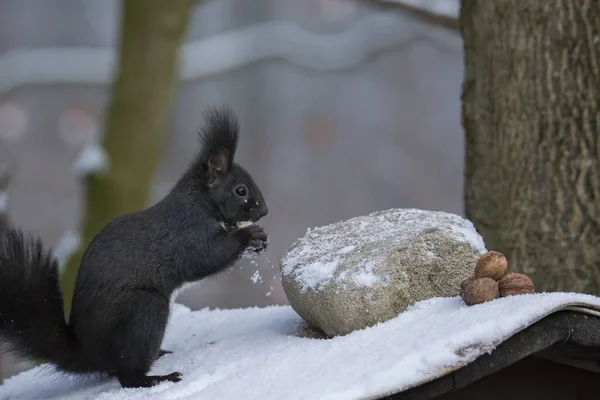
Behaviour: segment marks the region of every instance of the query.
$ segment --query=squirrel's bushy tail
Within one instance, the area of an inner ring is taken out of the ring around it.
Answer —
[[[10,349],[19,356],[56,365],[58,369],[71,372],[85,372],[86,368],[80,365],[77,349],[77,344],[71,330],[65,321],[62,293],[59,284],[58,263],[51,253],[45,250],[40,239],[29,236],[13,228],[0,229],[0,341],[8,343]]]

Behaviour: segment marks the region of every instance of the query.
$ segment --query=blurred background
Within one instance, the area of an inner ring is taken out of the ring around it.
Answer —
[[[279,279],[279,257],[306,229],[388,208],[411,207],[463,214],[463,133],[460,121],[460,96],[463,73],[462,41],[458,32],[415,15],[391,1],[322,0],[216,0],[200,2],[195,6],[185,36],[183,69],[176,86],[164,147],[153,175],[151,204],[163,198],[198,151],[197,131],[207,104],[229,103],[240,119],[241,133],[237,161],[249,170],[265,195],[271,213],[261,223],[270,234],[269,251],[180,294],[178,301],[194,309],[209,307],[225,308],[287,304]],[[102,133],[112,80],[106,56],[118,46],[121,0],[0,0],[0,168],[11,169],[12,179],[0,191],[0,210],[5,210],[11,223],[39,235],[59,256],[68,254],[77,239],[83,211],[83,185],[76,172],[82,156]],[[27,366],[3,356],[0,376],[6,377]],[[458,9],[458,0],[420,2],[442,5],[450,15]]]

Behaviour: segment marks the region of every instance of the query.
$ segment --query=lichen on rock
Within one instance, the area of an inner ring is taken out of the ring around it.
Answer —
[[[416,302],[434,297],[448,297],[458,295],[461,281],[471,274],[478,257],[486,251],[484,243],[471,222],[457,215],[443,212],[412,209],[392,209],[354,218],[307,231],[306,235],[295,242],[282,257],[281,266],[282,283],[290,304],[301,317],[330,336],[343,335],[393,318]]]

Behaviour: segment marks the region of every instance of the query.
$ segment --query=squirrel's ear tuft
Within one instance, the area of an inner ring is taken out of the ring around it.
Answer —
[[[220,181],[221,176],[230,170],[237,147],[239,128],[238,122],[234,114],[228,107],[223,106],[221,107],[209,107],[205,113],[205,122],[204,126],[199,133],[202,143],[201,158],[202,163],[206,166],[208,182],[211,187]]]
[[[209,186],[213,186],[219,183],[223,174],[227,173],[229,169],[230,163],[230,159],[228,151],[222,148],[220,148],[213,153],[209,155],[207,163],[207,174],[208,182]]]

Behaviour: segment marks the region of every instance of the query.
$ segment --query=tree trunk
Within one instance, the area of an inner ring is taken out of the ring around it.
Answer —
[[[462,114],[466,137],[465,213],[482,235],[488,248],[506,253],[511,270],[531,275],[538,291],[574,291],[600,295],[600,127],[600,2],[585,0],[462,0],[460,27],[465,45],[465,78],[462,96],[463,105]]]
[[[14,171],[8,163],[3,163],[5,164],[0,164],[0,230],[4,229],[8,224],[8,195],[7,190],[13,176]]]
[[[0,165],[0,231],[5,228],[8,224],[8,195],[6,192],[11,176],[8,169],[4,165]],[[2,355],[5,351],[4,346],[0,342],[0,385],[2,384],[4,375],[3,366],[4,364]]]
[[[66,314],[69,310],[78,266],[84,250],[94,236],[109,222],[119,215],[146,208],[153,172],[160,156],[171,107],[173,90],[176,82],[179,52],[195,0],[124,0],[123,5],[119,59],[119,68],[113,85],[111,102],[106,115],[106,133],[103,144],[110,161],[109,170],[104,174],[92,174],[86,178],[85,209],[82,224],[82,240],[80,250],[70,258],[62,278]]]

